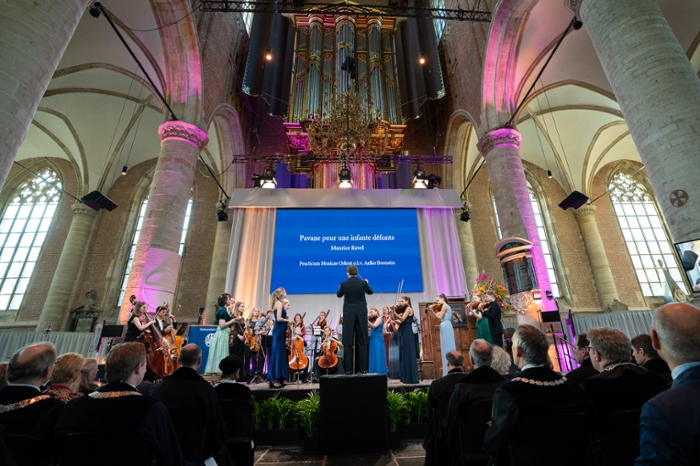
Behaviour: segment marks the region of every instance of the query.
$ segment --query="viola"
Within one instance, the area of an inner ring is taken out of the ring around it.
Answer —
[[[246,331],[245,336],[245,343],[249,348],[251,352],[257,352],[259,349],[259,345],[253,328],[249,327]]]
[[[318,364],[319,368],[328,370],[333,368],[337,366],[339,361],[337,354],[338,346],[336,342],[331,339],[329,339],[322,343],[322,354],[318,360]]]

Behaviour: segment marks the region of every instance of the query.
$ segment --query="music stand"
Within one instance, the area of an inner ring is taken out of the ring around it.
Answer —
[[[97,360],[99,364],[104,359],[111,348],[114,339],[122,339],[126,328],[126,325],[107,325],[105,320],[97,326],[95,334],[99,334],[97,351]],[[108,349],[104,352],[105,347]]]
[[[310,367],[306,380],[303,382],[311,384],[319,381],[316,377],[314,373],[314,369],[316,362],[316,354],[318,350],[318,342],[322,335],[322,327],[312,326],[314,343],[312,353],[311,369]]]

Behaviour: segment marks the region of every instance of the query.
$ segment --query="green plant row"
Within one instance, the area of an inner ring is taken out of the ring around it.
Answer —
[[[292,429],[301,428],[308,437],[317,436],[319,431],[320,417],[320,395],[318,391],[312,391],[308,397],[297,402],[281,397],[278,393],[273,397],[260,401],[254,401],[255,423],[255,429]],[[410,392],[387,392],[389,427],[391,431],[396,431],[400,423],[421,423],[426,421],[427,390],[415,390]]]

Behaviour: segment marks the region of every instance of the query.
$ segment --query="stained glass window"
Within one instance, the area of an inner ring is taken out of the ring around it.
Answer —
[[[56,173],[47,168],[39,176],[22,184],[4,211],[0,226],[0,311],[14,311],[19,310],[48,231],[57,208],[61,192],[55,186],[61,187],[61,183]]]
[[[659,260],[681,288],[685,290],[685,285],[673,251],[672,245],[664,228],[656,206],[646,188],[627,174],[619,173],[614,175],[609,186],[612,203],[644,296],[664,296],[666,292],[666,280],[663,272],[659,265]]]

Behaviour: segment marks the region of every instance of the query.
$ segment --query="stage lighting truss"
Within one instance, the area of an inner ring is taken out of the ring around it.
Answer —
[[[402,164],[449,165],[453,164],[453,156],[449,155],[439,156],[441,155],[428,154],[424,155],[420,154],[386,154],[374,160],[367,160],[357,153],[346,156],[339,154],[261,154],[234,154],[232,163],[275,163],[285,162],[289,163],[290,169],[298,164],[338,163],[342,163],[344,160],[347,164],[356,163],[375,163],[379,165]]]
[[[489,11],[436,8],[425,8],[410,6],[389,5],[385,6],[377,5],[372,6],[343,3],[302,2],[291,2],[281,3],[270,1],[255,1],[204,0],[200,2],[200,11],[211,12],[268,13],[299,13],[303,14],[314,13],[327,15],[360,16],[371,14],[404,18],[429,18],[441,20],[448,20],[478,22],[491,22],[493,14]]]

